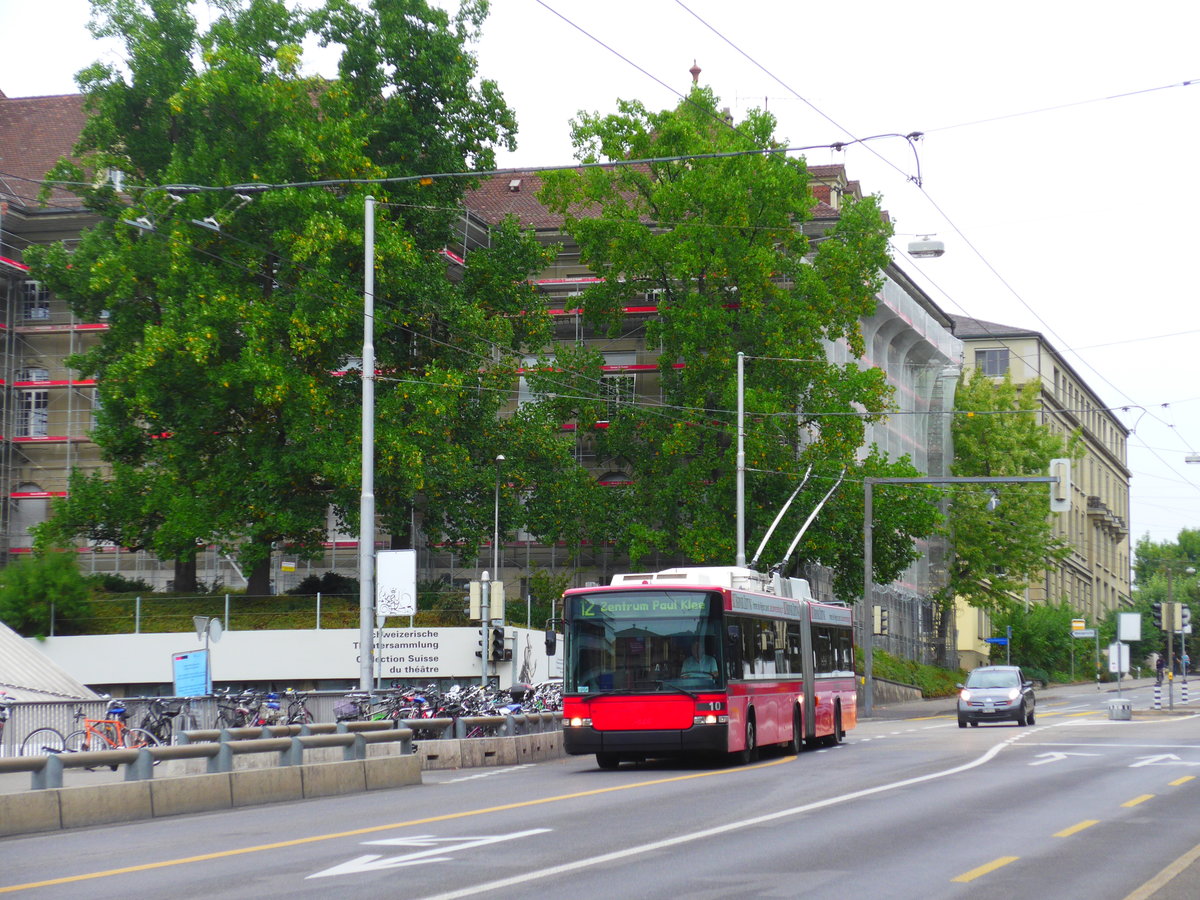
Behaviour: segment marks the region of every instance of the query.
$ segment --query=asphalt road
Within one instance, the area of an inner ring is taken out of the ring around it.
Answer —
[[[654,763],[601,772],[589,756],[512,768],[427,773],[421,787],[2,840],[5,863],[0,890],[32,897],[120,897],[149,892],[185,897],[521,897],[536,893],[583,898],[852,897],[921,898],[1193,898],[1200,895],[1200,826],[1194,813],[1200,799],[1200,716],[1148,713],[1150,690],[1142,683],[1126,693],[1138,711],[1131,722],[1109,720],[1106,702],[1116,695],[1088,686],[1040,693],[1037,725],[959,729],[947,701],[880,708],[835,748],[766,756],[750,767]]]

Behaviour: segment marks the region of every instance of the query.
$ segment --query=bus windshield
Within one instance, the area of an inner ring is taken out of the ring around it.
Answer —
[[[567,597],[564,687],[567,692],[594,693],[609,691],[641,692],[711,690],[724,684],[723,652],[720,639],[721,594],[708,591],[656,590],[652,591],[618,591],[574,595]]]

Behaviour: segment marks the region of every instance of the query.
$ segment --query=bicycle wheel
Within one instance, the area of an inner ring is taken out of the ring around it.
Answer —
[[[151,732],[138,728],[129,728],[124,731],[123,738],[123,745],[128,748],[138,748],[160,746],[160,741]]]
[[[41,727],[30,733],[21,744],[20,751],[20,756],[37,756],[63,752],[65,745],[63,734],[51,727]]]
[[[111,749],[110,745],[98,734],[94,732],[90,733],[82,728],[68,734],[64,739],[64,749],[68,752],[78,752]]]

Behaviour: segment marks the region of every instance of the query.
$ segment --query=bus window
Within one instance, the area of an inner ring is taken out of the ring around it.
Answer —
[[[737,625],[728,625],[726,633],[726,647],[725,654],[727,679],[739,679],[743,677],[743,661],[741,628]]]

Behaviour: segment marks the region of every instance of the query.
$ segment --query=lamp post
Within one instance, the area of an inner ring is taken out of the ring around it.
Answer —
[[[364,331],[362,361],[361,459],[360,525],[359,536],[360,618],[360,690],[371,691],[374,651],[374,554],[375,532],[374,461],[374,388],[375,366],[373,337],[374,289],[375,198],[369,195],[364,200]]]
[[[491,603],[493,581],[485,570],[481,575],[481,687],[486,689],[488,680],[492,622]],[[505,460],[504,455],[497,455],[495,459],[494,500],[493,567],[492,577],[499,583],[499,564],[500,560],[499,547],[499,507],[500,473],[501,465]]]
[[[493,575],[499,579],[500,563],[500,527],[499,520],[500,476],[501,465],[505,460],[504,455],[497,455],[495,459],[494,519],[493,562]]]

